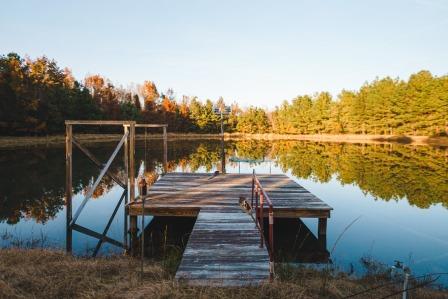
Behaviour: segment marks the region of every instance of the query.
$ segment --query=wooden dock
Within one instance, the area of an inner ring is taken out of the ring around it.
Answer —
[[[200,173],[168,173],[150,187],[145,198],[144,208],[140,197],[128,205],[128,211],[131,216],[145,215],[162,216],[180,216],[197,217],[180,265],[175,277],[192,285],[214,285],[223,286],[256,285],[269,279],[270,271],[270,258],[266,246],[259,247],[265,242],[260,240],[260,231],[251,217],[240,208],[239,197],[244,197],[251,202],[253,176],[249,174],[220,174],[216,175]],[[258,179],[272,203],[274,218],[300,218],[307,217],[318,218],[318,238],[325,248],[326,241],[326,224],[332,208],[287,176],[280,174],[257,174]],[[263,209],[263,217],[268,217],[268,206]]]

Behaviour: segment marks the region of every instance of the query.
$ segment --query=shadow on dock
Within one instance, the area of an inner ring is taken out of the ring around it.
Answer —
[[[275,220],[274,228],[275,232],[275,262],[282,263],[326,263],[330,261],[330,255],[325,245],[311,231],[300,219],[284,218],[279,218]],[[153,218],[145,230],[145,256],[154,260],[172,262],[173,258],[180,260],[187,244],[189,236],[196,221],[196,217],[181,217],[159,216]],[[134,245],[138,247],[140,243],[140,239],[136,239]],[[266,235],[268,230],[264,229]],[[268,225],[266,219],[265,226]]]

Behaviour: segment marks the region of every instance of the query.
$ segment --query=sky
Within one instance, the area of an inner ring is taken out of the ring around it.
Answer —
[[[172,88],[179,99],[183,95],[215,100],[221,96],[229,103],[236,102],[243,106],[253,105],[272,108],[299,95],[327,91],[336,96],[342,89],[356,90],[367,81],[386,76],[405,79],[411,74],[425,69],[438,76],[448,74],[448,0],[293,0],[289,1],[239,0],[117,1],[3,0],[0,6],[0,55],[14,52],[34,58],[44,55],[57,61],[60,67],[69,67],[78,80],[89,74],[101,74],[118,86],[128,87],[146,80],[154,81],[160,92]]]

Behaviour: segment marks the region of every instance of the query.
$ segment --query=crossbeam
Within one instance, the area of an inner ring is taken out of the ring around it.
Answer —
[[[106,236],[108,231],[117,212],[124,198],[127,193],[127,189],[125,189],[122,194],[111,216],[102,234],[102,236],[99,240],[93,254],[94,258],[95,257],[99,251],[104,241],[104,237]]]
[[[97,239],[103,240],[103,242],[107,242],[113,245],[123,248],[125,248],[125,246],[123,243],[116,240],[107,236],[104,236],[101,234],[92,230],[77,224],[73,224],[72,227],[72,229],[82,233],[88,235]]]
[[[96,121],[90,120],[66,120],[65,123],[67,125],[121,125],[119,126],[135,124],[137,122],[133,121],[124,121],[104,120],[100,120]]]
[[[125,212],[124,237],[123,244],[106,236],[121,204],[124,200],[126,206],[129,202],[135,202],[135,128],[163,128],[163,134],[164,156],[163,155],[164,173],[167,172],[167,124],[138,124],[134,121],[128,120],[65,120],[66,129],[66,199],[66,223],[67,227],[66,240],[66,248],[68,252],[72,252],[72,230],[76,230],[80,232],[99,239],[94,252],[94,256],[98,253],[103,243],[107,242],[127,249],[128,241],[128,233],[132,233],[137,231],[137,224],[135,216],[131,216],[129,220],[130,228],[128,232],[128,220]],[[111,215],[102,234],[91,230],[76,224],[77,219],[103,178],[106,174],[114,180],[118,185],[124,189],[122,194]],[[83,126],[123,126],[124,134],[106,163],[104,164],[93,155],[78,139],[73,136],[73,127],[78,125]],[[72,150],[73,144],[99,168],[100,172],[93,184],[89,189],[72,218],[72,199],[73,195],[72,180],[72,173],[73,161]],[[110,166],[124,144],[124,166],[126,181],[123,181],[110,170]]]
[[[148,128],[165,128],[169,126],[166,124],[135,124],[136,129],[137,128],[139,127]],[[128,124],[124,124],[125,127],[129,127],[129,125]]]
[[[127,139],[129,132],[126,132],[120,141],[112,154],[97,178],[93,185],[89,190],[81,204],[73,217],[72,222],[71,220],[70,225],[73,225],[76,221],[85,205],[92,196],[95,190],[106,173],[115,157],[122,146],[125,140]]]
[[[73,136],[72,135],[72,140],[73,144],[79,148],[95,165],[101,169],[101,167],[104,167],[104,164],[103,164],[86,148]],[[125,189],[128,187],[108,169],[105,173],[110,176],[115,182],[123,188]]]

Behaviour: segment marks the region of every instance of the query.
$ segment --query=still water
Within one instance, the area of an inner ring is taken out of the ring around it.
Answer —
[[[306,219],[276,222],[277,261],[299,263],[320,263],[329,261],[341,271],[363,272],[361,259],[371,259],[391,266],[395,260],[404,261],[416,275],[434,272],[448,272],[448,150],[444,148],[391,144],[375,145],[322,143],[297,141],[225,141],[226,169],[227,173],[251,173],[254,168],[257,173],[284,173],[306,188],[334,208],[328,222],[326,251],[316,245],[317,219]],[[66,224],[64,200],[65,176],[64,146],[50,147],[0,150],[0,246],[65,248]],[[221,146],[219,141],[201,140],[177,140],[168,142],[168,171],[199,172],[213,172],[221,167]],[[148,242],[146,253],[156,258],[168,245],[181,253],[195,220],[145,217],[145,238]],[[102,234],[123,190],[109,178],[104,178],[78,219],[77,224]],[[161,139],[137,143],[136,161],[149,181],[154,181],[162,171],[163,148]],[[78,151],[74,150],[73,188],[74,192],[73,211],[77,209],[86,191],[100,171]],[[98,243],[96,238],[74,231],[72,237],[73,252],[80,255],[91,255]],[[106,235],[121,242],[124,238],[125,213],[122,203]],[[100,160],[105,161],[114,148],[114,144],[89,144],[89,148]],[[105,242],[100,248],[99,254],[121,253],[123,249]],[[113,171],[119,178],[124,176],[123,162],[118,159],[112,166]],[[441,282],[448,283],[446,278]]]

